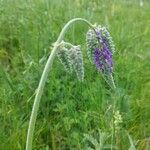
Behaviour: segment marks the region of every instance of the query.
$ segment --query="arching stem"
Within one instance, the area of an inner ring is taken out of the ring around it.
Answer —
[[[81,18],[76,18],[71,20],[64,26],[64,27],[61,32],[54,46],[53,50],[52,50],[47,62],[43,71],[39,84],[37,89],[35,98],[30,119],[28,130],[26,144],[26,150],[32,150],[33,133],[34,133],[35,124],[37,116],[37,114],[39,107],[40,102],[42,94],[43,94],[43,90],[45,85],[46,79],[47,81],[48,74],[52,66],[54,58],[55,58],[57,50],[58,50],[58,46],[61,42],[63,39],[65,34],[71,25],[75,23],[75,22],[79,22],[79,21],[84,23],[86,24],[95,31],[93,25],[86,20]]]

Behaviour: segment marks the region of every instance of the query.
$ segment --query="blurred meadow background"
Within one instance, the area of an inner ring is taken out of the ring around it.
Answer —
[[[85,18],[91,22],[106,26],[109,30],[113,38],[116,48],[116,52],[114,55],[114,77],[117,88],[115,93],[109,88],[101,76],[97,71],[94,65],[91,65],[88,59],[87,60],[85,37],[88,27],[83,24],[76,23],[65,36],[66,41],[70,41],[75,44],[81,44],[84,55],[85,77],[84,82],[79,82],[74,74],[67,74],[58,59],[56,58],[46,84],[40,105],[34,136],[33,150],[96,150],[107,149],[111,143],[111,125],[112,119],[111,108],[113,99],[117,100],[117,110],[116,115],[121,117],[116,133],[115,142],[113,149],[124,150],[150,150],[150,48],[150,0],[52,0],[0,0],[0,150],[24,150],[28,125],[33,103],[35,92],[45,64],[50,53],[52,45],[56,40],[63,26],[71,19],[77,17]]]

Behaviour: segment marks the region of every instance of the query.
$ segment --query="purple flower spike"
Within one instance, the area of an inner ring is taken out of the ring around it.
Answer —
[[[112,74],[113,68],[113,61],[112,56],[114,51],[115,51],[113,42],[111,37],[108,31],[105,27],[97,26],[95,28],[95,33],[94,31],[90,29],[87,34],[87,43],[88,53],[89,57],[91,54],[94,64],[95,64],[97,69],[103,73],[109,75],[107,74]]]
[[[106,73],[112,73],[113,67],[112,53],[109,42],[108,42],[107,38],[104,34],[103,32],[103,28],[97,28],[96,31],[97,41],[98,39],[101,45],[100,44],[100,48],[96,48],[94,51],[94,62],[98,70],[99,70]]]
[[[102,71],[103,73],[104,71],[108,73],[112,73],[113,64],[112,59],[112,53],[109,49],[109,47],[107,43],[106,38],[102,36],[97,37],[99,38],[101,44],[101,48],[96,48],[94,52],[94,62],[98,70]],[[100,33],[99,35],[101,35]]]
[[[111,36],[110,35],[109,30],[108,32],[107,28],[100,26],[95,26],[94,29],[89,29],[86,36],[87,48],[87,52],[88,56],[92,62],[96,65],[97,70],[101,72],[103,77],[108,84],[112,87],[112,86],[115,87],[114,82],[112,77],[113,67],[113,56],[112,58],[114,51],[115,53],[115,47]]]
[[[94,62],[98,70],[104,71],[103,70],[104,68],[104,64],[102,60],[101,62],[102,54],[102,53],[100,49],[98,48],[96,48],[94,54]]]
[[[111,54],[109,50],[108,49],[104,49],[96,48],[94,52],[94,62],[98,70],[102,71],[103,73],[104,71],[108,73],[112,73],[112,69],[113,65],[112,60],[112,55],[109,54]]]

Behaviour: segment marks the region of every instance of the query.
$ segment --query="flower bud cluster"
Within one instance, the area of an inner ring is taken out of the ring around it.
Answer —
[[[64,66],[65,70],[68,72],[75,72],[79,80],[82,81],[84,78],[84,73],[83,58],[81,50],[81,48],[78,44],[78,46],[71,45],[73,44],[63,42],[58,48],[59,49],[57,53],[57,55],[59,59]]]
[[[59,49],[57,53],[57,56],[60,61],[63,65],[66,71],[68,72],[72,72],[72,68],[70,60],[68,53],[69,53],[68,50],[64,45],[65,44],[63,44],[59,46]]]
[[[83,62],[83,58],[81,50],[81,48],[78,44],[78,46],[73,46],[73,47],[69,49],[69,58],[71,61],[70,60],[71,64],[71,65],[73,69],[76,73],[77,76],[80,81],[83,81],[84,77],[84,69]]]

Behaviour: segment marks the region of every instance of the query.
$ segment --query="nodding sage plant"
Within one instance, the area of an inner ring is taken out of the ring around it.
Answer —
[[[56,55],[58,57],[61,62],[64,66],[65,70],[69,72],[73,72],[74,71],[76,73],[77,77],[80,81],[83,81],[84,77],[83,57],[82,56],[81,48],[79,45],[75,46],[70,43],[63,41],[65,34],[70,26],[75,23],[78,22],[82,22],[89,26],[90,28],[87,33],[86,35],[87,51],[88,56],[91,61],[91,62],[95,64],[97,69],[98,69],[103,76],[106,81],[110,84],[114,90],[115,86],[112,75],[113,71],[113,62],[112,57],[113,53],[115,50],[113,42],[111,37],[107,29],[104,27],[93,25],[91,23],[84,19],[80,18],[76,18],[71,20],[64,26],[56,42],[54,43],[53,48],[46,64],[40,80],[39,85],[36,91],[36,94],[33,106],[29,124],[27,137],[26,144],[26,150],[31,150],[32,148],[33,135],[35,126],[36,119],[41,97],[42,95],[44,86],[48,76],[48,74],[52,66],[53,61]]]

